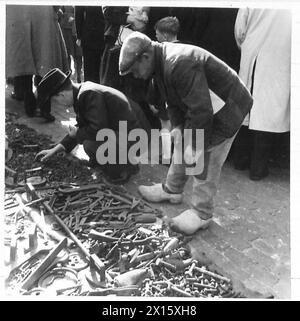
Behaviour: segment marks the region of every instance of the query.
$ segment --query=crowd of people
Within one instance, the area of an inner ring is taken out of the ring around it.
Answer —
[[[213,200],[216,193],[221,170],[230,150],[232,150],[235,168],[239,170],[249,169],[250,180],[260,180],[268,175],[268,163],[273,145],[277,143],[278,135],[289,132],[290,123],[290,67],[291,45],[291,16],[288,10],[233,8],[193,8],[90,6],[21,6],[7,5],[6,78],[13,79],[14,89],[11,97],[23,101],[26,114],[30,117],[40,114],[48,122],[56,120],[50,110],[56,104],[74,107],[78,126],[70,127],[68,135],[56,146],[49,150],[44,150],[36,155],[45,161],[55,153],[62,150],[69,152],[78,144],[82,144],[90,159],[90,165],[99,163],[96,156],[98,147],[104,142],[97,141],[97,132],[104,127],[118,133],[120,120],[129,123],[127,130],[142,128],[148,133],[153,129],[163,129],[168,131],[171,138],[187,129],[204,129],[203,173],[193,176],[193,190],[191,207],[173,219],[169,224],[173,229],[188,235],[209,225],[213,215]],[[174,147],[173,156],[165,182],[151,186],[140,186],[139,191],[144,198],[152,202],[169,201],[177,204],[182,201],[184,187],[187,180],[186,169],[187,163],[177,164],[174,160],[178,151]],[[124,181],[138,171],[138,165],[120,163],[101,167],[115,181]],[[199,154],[193,142],[182,154],[196,164]],[[72,67],[75,71],[75,78],[71,81]]]

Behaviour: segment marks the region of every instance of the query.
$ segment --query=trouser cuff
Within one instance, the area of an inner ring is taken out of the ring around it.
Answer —
[[[162,183],[162,187],[165,192],[169,194],[180,194],[183,192],[175,192],[171,190],[170,189],[165,183]]]
[[[213,214],[212,213],[208,213],[203,211],[199,211],[197,208],[193,207],[195,211],[196,210],[198,212],[198,216],[203,220],[207,220],[212,218],[213,216]]]

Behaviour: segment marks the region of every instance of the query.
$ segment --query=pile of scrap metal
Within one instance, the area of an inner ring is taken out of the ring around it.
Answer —
[[[9,250],[8,266],[10,271],[6,280],[7,294],[36,295],[67,295],[100,296],[112,295],[121,296],[168,297],[236,297],[240,295],[233,292],[231,280],[202,266],[199,262],[191,257],[186,238],[170,232],[161,217],[161,212],[146,202],[133,196],[118,188],[103,184],[76,186],[63,186],[53,189],[46,196],[39,193],[31,184],[27,182],[24,194],[12,193],[5,200],[6,221],[10,228],[6,240]],[[18,239],[27,245],[23,248],[27,255],[18,257]]]

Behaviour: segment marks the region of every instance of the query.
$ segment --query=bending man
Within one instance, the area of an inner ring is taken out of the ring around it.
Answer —
[[[194,180],[191,207],[171,220],[170,227],[184,234],[193,234],[199,229],[207,227],[213,216],[213,200],[216,193],[221,170],[235,135],[252,105],[253,100],[248,90],[240,80],[235,71],[215,56],[202,48],[190,45],[174,43],[162,43],[154,42],[144,34],[138,32],[134,32],[126,38],[122,46],[119,62],[119,70],[121,75],[132,73],[136,78],[147,79],[152,78],[156,82],[162,97],[164,97],[167,104],[167,109],[173,129],[171,133],[181,132],[185,129],[191,129],[194,137],[196,129],[204,129],[204,171],[199,175],[192,176]],[[140,186],[139,191],[144,198],[153,202],[169,201],[173,203],[181,202],[185,184],[188,178],[185,161],[178,165],[174,160],[175,152],[165,183],[151,186]],[[209,89],[211,90],[225,102],[221,110],[214,114]],[[184,152],[182,159],[193,159],[202,151],[196,150],[194,142]]]
[[[76,115],[77,125],[69,127],[69,133],[63,138],[61,142],[51,149],[43,150],[38,153],[36,157],[41,157],[41,161],[44,161],[59,151],[71,152],[78,144],[82,144],[85,151],[90,158],[90,166],[97,165],[99,162],[97,151],[99,147],[104,141],[96,141],[98,130],[107,129],[114,132],[116,137],[115,146],[111,146],[116,150],[116,163],[109,163],[102,166],[103,171],[114,181],[126,181],[130,176],[138,171],[138,165],[133,165],[126,160],[122,164],[118,162],[118,154],[119,148],[118,141],[119,133],[119,121],[125,121],[127,125],[126,132],[119,135],[126,135],[131,130],[137,128],[146,127],[145,119],[137,104],[129,102],[124,94],[115,89],[87,81],[81,84],[73,83],[69,78],[71,73],[65,74],[60,70],[56,68],[47,73],[43,78],[38,87],[38,102],[43,103],[51,100],[51,108],[56,104],[67,107],[73,106]],[[130,146],[130,142],[128,142],[128,149]]]

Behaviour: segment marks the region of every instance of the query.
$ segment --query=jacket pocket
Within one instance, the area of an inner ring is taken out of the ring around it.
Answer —
[[[240,127],[244,119],[249,112],[253,104],[253,100],[247,88],[237,79],[235,86],[233,86],[228,99],[226,101],[225,105],[214,115],[213,124],[213,131],[215,135],[222,136],[228,138],[232,137],[236,133]]]

